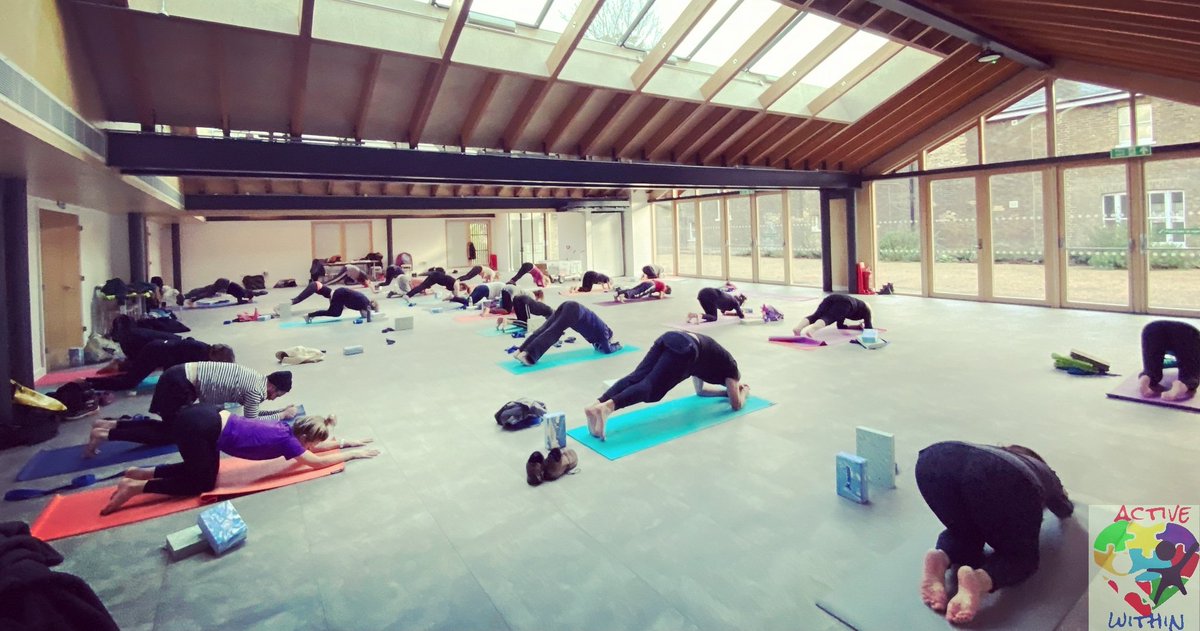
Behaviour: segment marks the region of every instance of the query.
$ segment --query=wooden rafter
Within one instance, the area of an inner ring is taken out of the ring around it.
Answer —
[[[797,12],[789,6],[780,5],[763,23],[705,82],[699,91],[706,100],[710,100],[718,93],[765,48],[770,45],[781,32],[795,19]]]
[[[635,106],[639,99],[633,94],[621,92],[615,94],[601,113],[580,139],[578,143],[579,149],[579,155],[584,156],[594,155],[594,151],[598,148],[598,144],[605,134],[609,130],[628,112]]]
[[[530,86],[525,90],[525,94],[505,129],[500,140],[501,148],[506,151],[510,151],[515,148],[525,130],[535,114],[540,108],[553,85],[551,80],[534,80]]]
[[[712,138],[736,132],[751,121],[762,117],[765,113],[731,109],[717,109],[701,124],[694,136],[687,138],[685,143],[676,147],[675,160],[681,162],[687,162]]]
[[[792,125],[791,130],[761,139],[746,153],[749,164],[758,164],[776,154],[775,152],[783,147],[790,146],[790,143],[796,143],[800,138],[804,138],[811,134],[814,127],[822,125],[819,121],[812,119],[797,120],[793,119],[787,119],[788,124]]]
[[[815,47],[781,77],[770,85],[759,97],[759,103],[765,108],[769,107],[781,98],[807,75],[854,35],[856,31],[851,26],[839,25]]]
[[[156,117],[152,92],[146,81],[147,71],[136,27],[133,21],[133,12],[126,10],[115,13],[115,26],[118,34],[119,52],[129,85],[129,91],[134,97],[138,114],[138,119],[143,131],[153,131],[156,123]]]
[[[577,7],[572,17],[561,34],[547,60],[547,68],[549,77],[552,81],[557,78],[594,19],[599,12],[602,5],[602,0],[582,0]]]
[[[768,114],[764,111],[756,112],[738,112],[728,127],[715,134],[706,143],[696,149],[696,158],[699,163],[708,163],[764,122],[768,120]],[[684,155],[685,161],[688,156]]]
[[[215,75],[217,94],[217,104],[219,115],[216,127],[222,130],[225,136],[229,136],[231,131],[229,109],[229,86],[227,74],[226,59],[224,40],[222,30],[212,28],[209,32],[209,48],[211,60],[211,66]]]
[[[654,48],[647,52],[644,58],[632,75],[633,87],[635,91],[641,91],[666,61],[671,53],[694,28],[707,11],[715,4],[716,0],[692,0],[680,13]]]
[[[466,147],[470,146],[475,132],[487,109],[489,104],[503,77],[501,73],[488,73],[481,85],[460,129],[459,138],[460,147],[465,150]]]
[[[363,131],[368,113],[368,109],[373,96],[383,58],[383,53],[376,51],[371,56],[364,74],[355,114],[353,132],[355,140],[361,142],[363,138]]]
[[[552,124],[543,138],[544,152],[551,152],[556,144],[560,141],[572,122],[579,114],[589,100],[596,91],[591,88],[577,87],[568,102],[566,106]]]
[[[640,143],[662,124],[682,106],[680,102],[668,99],[654,99],[613,143],[613,152],[620,157],[633,157],[635,148],[640,147]]]
[[[289,133],[293,137],[300,137],[303,133],[303,121],[312,44],[313,17],[315,0],[303,0],[302,5],[299,36],[293,43],[293,58],[291,67]]]
[[[810,115],[817,116],[822,112],[903,50],[904,45],[887,40],[879,49],[858,65],[835,84],[831,86],[811,101],[808,107]]]
[[[657,159],[674,151],[676,144],[697,125],[706,120],[710,120],[715,123],[719,119],[723,112],[708,104],[701,104],[686,112],[681,112],[677,121],[673,119],[672,124],[657,131],[647,142],[644,151],[651,159]]]
[[[454,0],[450,8],[439,39],[439,45],[442,56],[439,61],[431,63],[427,69],[421,93],[408,128],[408,143],[411,148],[416,148],[432,113],[433,108],[443,82],[451,64],[452,57],[468,17],[473,0]]]
[[[729,148],[720,154],[722,163],[732,165],[739,163],[750,151],[752,147],[765,140],[785,135],[782,130],[787,124],[795,124],[795,120],[788,117],[776,116],[773,120],[769,119],[760,124],[758,128],[750,131],[740,143],[731,144]],[[714,161],[716,156],[711,156],[708,161]]]

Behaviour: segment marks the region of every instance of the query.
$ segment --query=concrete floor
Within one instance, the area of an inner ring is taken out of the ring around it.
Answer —
[[[517,377],[496,367],[512,339],[480,337],[473,326],[385,300],[388,315],[417,313],[416,330],[392,334],[398,343],[386,347],[379,322],[281,330],[276,322],[221,326],[236,310],[187,311],[181,316],[199,339],[233,344],[241,363],[266,372],[274,368],[273,351],[299,344],[331,350],[325,363],[295,367],[295,388],[281,403],[303,402],[310,412],[338,413],[343,436],[373,436],[384,454],[374,460],[350,462],[343,474],[234,500],[249,527],[248,545],[218,559],[205,554],[171,564],[159,548],[166,534],[195,523],[192,511],[54,543],[67,558],[62,568],[89,581],[124,629],[260,628],[265,629],[841,629],[841,625],[812,605],[847,569],[869,562],[915,534],[907,527],[927,512],[911,476],[917,450],[942,439],[1025,444],[1043,453],[1075,496],[1089,501],[1200,503],[1195,464],[1200,453],[1200,418],[1186,413],[1105,399],[1116,378],[1076,378],[1052,370],[1049,352],[1081,348],[1110,359],[1120,374],[1138,371],[1138,333],[1149,317],[888,296],[868,297],[892,346],[876,352],[847,345],[806,352],[766,344],[764,326],[717,327],[711,334],[733,352],[754,392],[779,404],[612,463],[578,445],[581,473],[534,489],[525,484],[524,461],[542,442],[541,429],[501,433],[491,416],[506,400],[531,396],[568,413],[568,427],[583,424],[582,408],[603,391],[602,381],[626,374],[641,358],[641,352]],[[857,424],[895,432],[901,473],[896,491],[875,493],[870,507],[837,498],[832,483],[834,453],[853,450]],[[657,303],[595,308],[624,341],[647,349],[664,327],[693,309],[700,280],[676,281],[675,297]],[[51,443],[3,452],[0,474],[10,479],[34,450],[83,442],[89,421],[68,422]],[[794,321],[816,305],[764,296],[820,295],[813,290],[746,286],[756,305],[769,300]],[[46,500],[0,505],[0,519],[33,520]],[[120,398],[105,413],[143,411],[149,397]],[[1087,609],[1081,601],[1061,628],[1084,629]],[[363,343],[365,354],[344,358],[341,346]],[[899,588],[900,597],[916,597],[915,584]],[[51,487],[72,476],[36,482]],[[259,301],[272,306],[284,291]],[[686,384],[668,397],[688,395]]]

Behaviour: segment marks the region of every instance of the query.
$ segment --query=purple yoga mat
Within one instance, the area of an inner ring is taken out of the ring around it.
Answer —
[[[1194,396],[1182,401],[1167,401],[1160,398],[1146,398],[1141,395],[1137,375],[1133,375],[1107,394],[1108,398],[1120,399],[1134,402],[1173,408],[1193,412],[1200,412],[1200,399]],[[1161,383],[1166,388],[1170,388],[1177,379],[1178,369],[1166,369],[1164,373],[1164,377]]]
[[[701,322],[700,324],[680,323],[676,322],[672,323],[665,323],[666,326],[683,330],[698,332],[702,332],[723,326],[734,324],[743,321],[735,316],[721,316],[718,320],[711,322]]]

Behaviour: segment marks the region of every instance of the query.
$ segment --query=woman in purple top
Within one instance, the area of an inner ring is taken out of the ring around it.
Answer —
[[[126,471],[101,514],[112,513],[133,497],[145,493],[183,496],[196,495],[212,490],[216,484],[222,452],[235,457],[252,460],[294,459],[316,470],[358,458],[372,458],[380,453],[374,449],[347,451],[324,455],[313,453],[337,447],[361,447],[372,440],[338,441],[330,436],[330,429],[336,421],[334,417],[306,416],[296,419],[290,427],[284,422],[267,422],[246,419],[214,406],[194,405],[179,411],[174,424],[175,442],[184,461],[150,468],[131,468]],[[125,440],[119,427],[107,430],[106,440]]]

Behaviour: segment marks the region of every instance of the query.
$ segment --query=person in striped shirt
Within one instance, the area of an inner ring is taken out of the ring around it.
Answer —
[[[263,411],[258,408],[263,401],[275,399],[288,393],[293,385],[291,371],[276,371],[265,377],[256,371],[237,364],[207,361],[187,363],[171,367],[162,373],[151,401],[150,412],[159,415],[163,421],[143,420],[99,420],[94,423],[89,442],[84,451],[84,457],[93,457],[108,431],[120,427],[124,429],[137,428],[137,442],[148,444],[170,444],[173,440],[173,425],[179,410],[196,402],[218,406],[227,403],[239,403],[243,408],[241,416],[249,419],[280,420],[293,418],[298,413],[294,405],[278,411]]]

